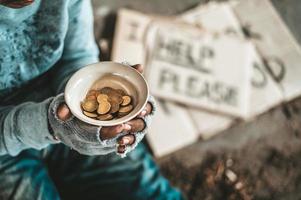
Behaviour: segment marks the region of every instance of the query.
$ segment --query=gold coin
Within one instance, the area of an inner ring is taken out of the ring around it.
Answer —
[[[97,97],[94,95],[87,95],[86,98],[86,100],[97,100]]]
[[[94,118],[98,116],[97,114],[88,112],[87,111],[83,111],[84,115],[88,116],[89,117]]]
[[[112,88],[110,87],[105,87],[101,89],[100,88],[100,93],[105,94],[107,94],[115,89]]]
[[[116,92],[121,95],[123,96],[126,95],[126,92],[121,89],[116,89]]]
[[[98,103],[99,103],[103,101],[107,101],[108,100],[108,96],[105,94],[99,94],[97,97],[97,99]]]
[[[105,87],[100,90],[100,91],[102,94],[106,94],[109,98],[111,100],[118,103],[119,104],[123,103],[122,102],[122,95],[120,94],[121,92],[124,93],[123,91],[119,89],[119,90],[114,89],[110,87]]]
[[[96,110],[98,106],[98,104],[96,100],[86,100],[82,103],[82,107],[85,111],[90,112],[92,112]]]
[[[92,89],[94,90],[89,90],[86,96],[88,96],[93,95],[97,97],[98,94],[100,94],[100,91],[96,90]]]
[[[131,97],[127,95],[122,97],[123,100],[121,104],[122,106],[126,106],[130,104],[131,102]]]
[[[110,101],[111,103],[111,108],[110,113],[114,113],[118,112],[120,107],[118,103],[114,101]]]
[[[129,106],[122,107],[119,109],[119,113],[129,113],[133,108],[133,106],[131,105],[127,105]]]
[[[102,121],[110,120],[113,119],[113,115],[109,114],[103,114],[105,115],[100,115],[96,118]]]
[[[121,95],[114,91],[113,91],[108,94],[109,98],[110,103],[111,102],[114,102],[118,104],[121,104],[123,100]]]
[[[108,101],[104,100],[106,101],[101,101],[99,104],[97,111],[98,114],[105,114],[109,112],[111,108],[111,105]]]
[[[87,96],[90,95],[95,95],[97,92],[97,90],[89,90],[87,94]]]
[[[86,99],[92,100],[96,100],[97,96],[101,93],[97,90],[89,90],[86,96]]]
[[[118,112],[117,118],[120,118],[126,116],[128,113],[129,115],[129,112],[125,113],[122,113]]]

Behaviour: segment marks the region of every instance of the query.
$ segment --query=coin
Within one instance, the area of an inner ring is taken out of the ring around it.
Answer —
[[[123,117],[130,113],[133,109],[132,101],[132,97],[125,92],[124,90],[120,89],[116,89],[109,87],[105,87],[100,89],[93,89],[87,92],[86,99],[81,103],[83,112],[86,116],[100,120],[104,121],[106,120],[110,120]]]
[[[120,105],[116,102],[112,100],[110,101],[111,103],[111,108],[110,113],[115,113],[119,111],[120,107]]]
[[[108,100],[108,96],[105,94],[99,94],[97,97],[97,99],[98,103],[99,103],[103,101],[107,101]]]
[[[111,91],[108,95],[109,97],[109,101],[116,102],[114,103],[121,104],[123,100],[121,95],[119,94],[115,91]]]
[[[122,96],[123,101],[122,101],[121,105],[124,106],[126,106],[130,104],[131,102],[131,97],[127,95],[126,96]]]
[[[89,90],[86,96],[92,96],[93,95],[97,97],[98,94],[100,94],[100,91],[96,90],[92,89],[94,90]]]
[[[105,115],[100,115],[96,118],[102,121],[110,120],[113,119],[113,115],[109,114],[103,114]]]
[[[86,96],[86,100],[97,100],[97,97],[94,95],[88,95],[90,96]]]
[[[107,94],[115,89],[112,88],[110,87],[105,87],[101,89],[100,88],[100,93],[105,94]]]
[[[126,95],[126,92],[121,89],[117,89],[116,92],[121,95],[123,96]]]
[[[128,113],[129,112],[125,113],[121,113],[119,111],[117,117],[120,118],[126,116]]]
[[[97,92],[98,94],[98,91],[96,90],[89,90],[87,94],[87,96],[90,95],[96,95]]]
[[[127,105],[129,106],[122,107],[119,109],[119,113],[129,113],[133,108],[133,106],[131,105]]]
[[[89,117],[94,118],[98,116],[97,114],[88,112],[87,111],[83,111],[84,115],[88,116]]]
[[[111,108],[111,105],[108,101],[104,100],[105,101],[101,101],[99,104],[97,111],[98,114],[105,114],[109,112]]]
[[[98,104],[96,100],[86,100],[82,103],[82,107],[85,111],[90,112],[92,112],[96,110],[98,106]]]
[[[92,90],[88,91],[88,92],[86,96],[86,99],[91,100],[96,100],[97,96],[101,93],[97,90]]]

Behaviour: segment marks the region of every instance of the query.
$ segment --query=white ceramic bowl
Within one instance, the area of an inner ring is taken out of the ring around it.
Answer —
[[[138,115],[143,109],[146,106],[149,93],[147,82],[141,74],[133,68],[119,63],[111,62],[101,62],[86,66],[77,71],[69,80],[65,88],[65,100],[73,115],[79,119],[85,122],[93,125],[102,126],[111,126],[123,123],[128,121],[132,119]],[[115,119],[107,121],[102,121],[93,119],[86,116],[82,113],[82,111],[80,103],[84,100],[87,93],[91,88],[95,89],[103,87],[111,87],[115,89],[121,89],[125,90],[128,94],[132,96],[133,98],[134,109],[127,115],[118,119]],[[103,80],[98,82],[100,78]]]

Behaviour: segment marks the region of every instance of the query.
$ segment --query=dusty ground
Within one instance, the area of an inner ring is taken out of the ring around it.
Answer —
[[[201,141],[164,158],[159,160],[163,173],[171,180],[173,184],[181,188],[189,199],[215,199],[219,200],[236,199],[273,199],[294,200],[301,199],[301,128],[301,98],[295,100],[287,105],[281,106],[259,117],[254,121],[247,123],[240,123],[209,141]]]
[[[264,199],[271,200],[301,200],[301,97],[291,102],[281,105],[249,122],[239,122],[234,126],[216,137],[206,141],[200,141],[181,150],[158,160],[164,175],[169,178],[174,185],[180,187],[189,200],[235,200]],[[176,14],[184,11],[196,5],[200,2],[208,2],[204,0],[155,0],[151,1],[139,0],[94,0],[95,9],[100,8],[96,14],[96,35],[98,39],[103,38],[109,41],[109,51],[101,53],[103,61],[109,59],[109,52],[113,35],[116,9],[123,7],[133,8],[147,13]],[[300,12],[301,6],[300,0],[272,0],[275,6],[297,39],[301,44],[301,28],[300,24],[301,18]]]

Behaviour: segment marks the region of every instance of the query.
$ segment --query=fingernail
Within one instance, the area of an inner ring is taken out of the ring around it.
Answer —
[[[123,138],[123,144],[125,145],[129,144],[130,141],[129,138],[125,138],[127,137]]]
[[[117,151],[119,152],[117,153],[124,153],[126,147],[124,146],[126,145],[121,145],[119,146]]]
[[[131,126],[128,124],[124,124],[124,129],[127,130],[131,130]]]
[[[146,110],[143,110],[141,113],[141,115],[146,115]]]

